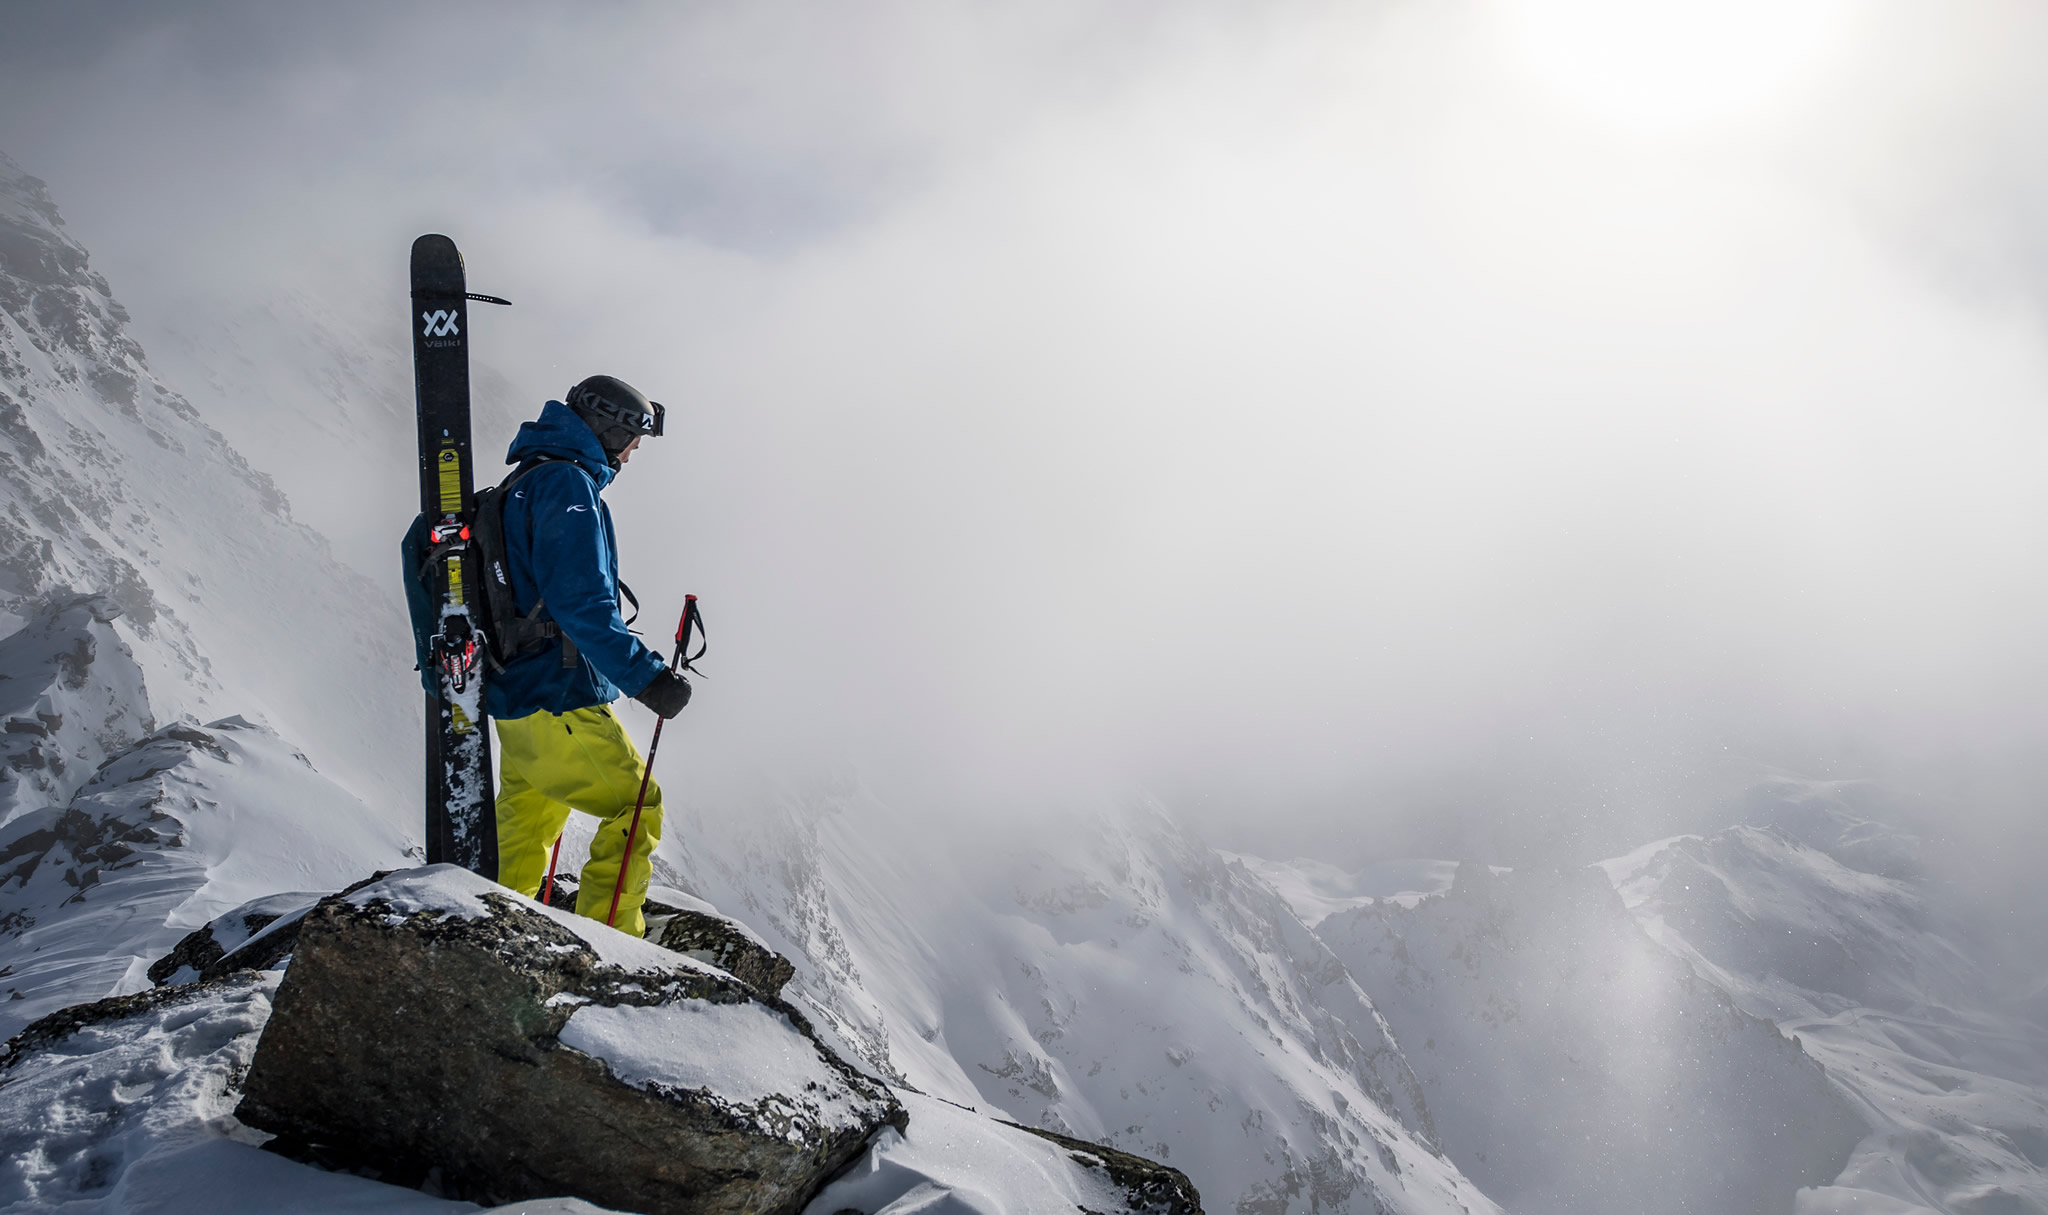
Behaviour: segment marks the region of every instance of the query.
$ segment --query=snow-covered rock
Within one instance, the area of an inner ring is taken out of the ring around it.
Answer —
[[[475,1208],[350,1175],[313,1169],[258,1148],[265,1136],[240,1125],[231,1114],[280,975],[248,972],[218,983],[157,989],[67,1010],[17,1037],[0,1054],[0,1210],[93,1215],[202,1209],[221,1213],[449,1215]]]
[[[140,668],[111,623],[121,615],[120,605],[104,595],[61,595],[22,607],[29,617],[20,628],[0,641],[0,826],[26,811],[66,801],[107,756],[155,730]]]
[[[10,1034],[55,1008],[148,988],[148,967],[188,933],[231,908],[285,888],[336,890],[367,870],[404,864],[405,841],[395,829],[310,767],[303,756],[267,729],[233,717],[202,726],[169,725],[109,760],[66,804],[29,812],[0,827],[0,1006],[0,1033]]]
[[[867,1154],[805,1207],[805,1215],[843,1215],[848,1210],[870,1215],[1072,1215],[1076,1211],[1113,1215],[1202,1215],[1199,1195],[1179,1171],[1097,1145],[996,1120],[940,1099],[909,1092],[901,1094],[911,1121],[902,1132],[885,1131]]]
[[[1450,891],[1406,907],[1389,902],[1343,911],[1323,921],[1317,932],[1374,998],[1406,1047],[1452,1158],[1505,1207],[1538,1215],[1702,1211],[1743,1215],[1783,1212],[1798,1189],[1834,1178],[1863,1132],[1860,1120],[1827,1081],[1818,1064],[1768,1022],[1749,1015],[1641,931],[1598,869],[1498,872],[1467,864]]]
[[[891,1094],[821,1045],[797,1010],[711,966],[516,894],[458,868],[444,865],[406,871],[322,902],[302,921],[289,969],[251,1064],[238,1117],[325,1159],[430,1165],[447,1188],[499,1202],[566,1194],[641,1212],[794,1212],[885,1125],[903,1126],[903,1109]]]
[[[651,887],[642,908],[646,927],[645,938],[666,948],[715,966],[771,996],[778,996],[795,973],[792,963],[774,950],[746,924],[720,912],[713,905],[686,892],[658,884]],[[579,879],[559,874],[554,878],[550,905],[566,909],[576,906]]]
[[[153,985],[172,986],[225,976],[237,970],[264,970],[281,967],[296,941],[298,923],[324,896],[324,892],[294,891],[251,900],[215,917],[182,938],[170,952],[152,963],[146,972]]]

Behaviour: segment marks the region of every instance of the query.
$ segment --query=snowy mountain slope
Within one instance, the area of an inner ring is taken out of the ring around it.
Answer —
[[[22,814],[0,829],[0,1026],[1,1038],[59,1007],[148,988],[147,967],[188,932],[245,901],[286,890],[334,890],[374,870],[407,864],[404,838],[385,821],[310,767],[305,758],[263,727],[232,717],[201,727],[175,723],[111,758],[67,803]]]
[[[799,965],[788,994],[820,1010],[878,1071],[899,1074],[933,1095],[1166,1161],[1187,1171],[1213,1209],[1251,1212],[1484,1211],[1493,1205],[1432,1148],[1433,1128],[1401,1052],[1363,992],[1270,887],[1175,827],[1157,808],[1064,817],[1014,846],[966,831],[957,838],[900,820],[868,796],[846,788],[808,801],[792,798],[778,815],[680,816],[673,836],[690,846],[671,856],[686,887],[745,918]]]
[[[305,1165],[257,1149],[266,1138],[232,1116],[282,972],[239,972],[211,982],[149,988],[142,971],[189,927],[253,898],[288,887],[336,888],[395,858],[397,839],[273,735],[231,719],[202,729],[175,724],[116,757],[63,809],[26,814],[0,834],[0,971],[21,995],[0,1004],[10,1035],[32,1018],[65,1010],[0,1051],[0,1210],[123,1213],[205,1209],[226,1213],[363,1211],[456,1212],[476,1207]],[[940,1101],[909,1094],[919,1113],[908,1134],[885,1142],[842,1183],[825,1215],[846,1207],[896,1215],[1064,1215],[1081,1205],[1104,1212],[1131,1209],[1101,1161]],[[572,916],[571,925],[612,952],[670,954]],[[596,1211],[590,1204],[568,1200],[510,1206],[531,1215]],[[661,1044],[640,1041],[634,1057],[660,1062]],[[80,1002],[122,992],[99,1006]]]
[[[1909,836],[1860,816],[1855,787],[1832,782],[1780,782],[1753,800],[1751,815],[1773,826],[1744,825],[1711,835],[1663,841],[1604,864],[1608,875],[1646,931],[1755,1014],[1771,1017],[1819,1060],[1854,1103],[1869,1132],[1835,1183],[1801,1196],[1800,1215],[1869,1210],[1958,1213],[2048,1211],[2048,1029],[2001,1009],[1972,959],[1969,924],[1928,896]]]
[[[1505,1207],[1521,1213],[1634,1213],[1706,1211],[1735,1215],[1783,1212],[1797,1188],[1832,1180],[1863,1132],[1860,1120],[1828,1084],[1818,1065],[1768,1022],[1749,1015],[1643,934],[1597,869],[1500,873],[1466,863],[1450,891],[1405,907],[1388,902],[1337,913],[1317,931],[1375,1000],[1408,1050],[1451,1157]]]
[[[102,591],[123,610],[117,625],[147,676],[156,718],[259,715],[311,748],[316,760],[383,810],[412,801],[411,765],[389,761],[417,753],[418,722],[403,615],[394,594],[340,568],[319,535],[293,521],[283,494],[155,375],[127,328],[128,317],[62,223],[41,182],[0,158],[0,629],[24,619],[43,597]],[[363,679],[363,671],[391,671],[387,681]]]
[[[342,563],[384,588],[391,582],[395,545],[418,501],[416,421],[409,333],[398,305],[406,271],[403,247],[391,251],[389,315],[359,316],[306,291],[275,283],[221,297],[205,283],[138,312],[129,328],[142,339],[159,374],[203,406],[206,418],[259,470],[290,470],[292,514],[329,539]],[[485,478],[517,428],[540,402],[535,393],[520,393],[474,349],[471,370],[473,424]],[[320,460],[308,461],[307,451],[318,448]]]
[[[104,596],[70,596],[44,602],[21,628],[0,640],[0,825],[29,810],[66,801],[109,755],[154,730],[142,674],[129,649],[110,624],[120,615],[120,606]]]
[[[1431,859],[1406,858],[1372,862],[1352,872],[1325,861],[1299,858],[1284,862],[1226,852],[1218,854],[1247,867],[1280,894],[1303,922],[1314,928],[1332,914],[1385,900],[1410,907],[1423,898],[1450,889],[1458,868],[1457,862]]]

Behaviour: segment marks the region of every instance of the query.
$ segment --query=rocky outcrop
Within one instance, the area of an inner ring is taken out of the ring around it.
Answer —
[[[663,947],[723,969],[769,996],[777,996],[794,974],[794,967],[788,960],[769,948],[743,925],[708,908],[673,908],[648,902],[650,937]],[[654,916],[666,912],[665,919],[657,922]]]
[[[1140,1156],[1047,1130],[1006,1122],[1002,1124],[1035,1135],[1065,1149],[1073,1161],[1100,1174],[1125,1194],[1129,1209],[1152,1215],[1203,1215],[1199,1193],[1183,1172]]]
[[[327,1160],[435,1170],[443,1189],[481,1201],[502,1202],[566,1194],[626,1210],[685,1213],[794,1212],[883,1127],[905,1123],[902,1107],[889,1092],[825,1048],[795,1008],[724,971],[527,899],[451,866],[431,866],[324,900],[302,919],[293,957],[247,1077],[240,1119],[279,1136],[281,1150]]]
[[[290,892],[255,899],[219,916],[183,937],[171,952],[153,962],[146,973],[156,987],[220,978],[239,969],[262,970],[275,966],[289,955],[296,941],[299,921],[324,896],[317,892]]]
[[[28,613],[26,624],[0,641],[0,824],[45,805],[62,804],[111,755],[155,729],[144,689],[144,677],[129,648],[111,626],[122,610],[110,596],[59,594],[20,609]]]
[[[774,950],[748,926],[718,911],[713,905],[679,890],[658,887],[643,903],[647,939],[667,949],[689,956],[721,969],[771,996],[779,996],[796,971],[790,961]],[[550,905],[568,910],[576,905],[580,882],[575,877],[557,874],[552,882]]]

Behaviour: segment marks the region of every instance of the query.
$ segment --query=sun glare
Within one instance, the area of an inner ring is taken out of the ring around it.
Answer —
[[[1607,121],[1644,131],[1695,128],[1756,114],[1817,78],[1843,36],[1848,0],[1496,0],[1513,59],[1543,85]]]

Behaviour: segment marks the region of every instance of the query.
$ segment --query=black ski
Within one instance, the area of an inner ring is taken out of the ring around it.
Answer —
[[[472,563],[465,560],[473,500],[466,283],[462,257],[450,238],[430,233],[415,240],[411,253],[411,309],[418,413],[421,510],[434,524],[427,582],[438,606],[438,628],[431,650],[440,694],[428,693],[426,709],[426,848],[428,863],[450,862],[495,880],[498,863],[491,748],[483,710],[484,652],[476,604],[479,589]]]

